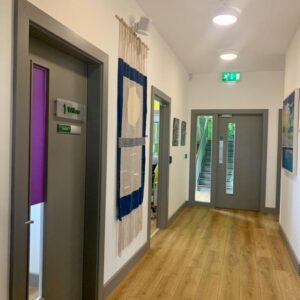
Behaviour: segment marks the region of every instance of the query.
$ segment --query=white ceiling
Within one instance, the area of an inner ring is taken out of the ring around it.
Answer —
[[[241,14],[236,24],[225,28],[216,25],[211,21],[215,11],[221,4],[221,0],[137,0],[147,16],[153,20],[153,24],[159,31],[190,73],[218,72],[223,70],[256,71],[284,70],[284,56],[288,46],[300,23],[300,0],[229,0],[230,5],[241,9]],[[237,50],[240,58],[233,62],[221,62],[219,58],[219,51],[227,48]]]

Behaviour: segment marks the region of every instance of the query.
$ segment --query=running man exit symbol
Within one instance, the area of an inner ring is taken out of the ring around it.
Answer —
[[[239,82],[241,79],[241,73],[239,72],[223,72],[222,75],[222,81],[225,82]]]

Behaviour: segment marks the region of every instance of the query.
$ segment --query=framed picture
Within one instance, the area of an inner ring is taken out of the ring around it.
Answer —
[[[173,120],[173,132],[172,145],[175,146],[179,146],[179,129],[180,123],[179,119],[175,118]]]
[[[185,146],[186,144],[186,123],[187,122],[183,121],[181,123],[181,146]]]
[[[299,90],[297,90],[290,95],[290,96],[285,99],[283,103],[282,130],[282,165],[283,169],[284,169],[290,173],[295,176],[297,175],[297,165],[298,155],[297,157],[298,149],[298,141],[299,119]]]

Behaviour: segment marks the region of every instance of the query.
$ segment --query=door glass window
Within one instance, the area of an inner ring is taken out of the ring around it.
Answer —
[[[213,126],[213,116],[202,115],[197,117],[196,147],[196,159],[195,157],[196,165],[196,175],[195,179],[196,179],[195,201],[200,202],[207,203],[211,203],[211,192],[212,170],[212,148]]]
[[[226,194],[231,195],[235,194],[234,193],[234,179],[235,173],[234,175],[235,159],[235,148],[236,128],[236,123],[230,122],[227,126],[227,145],[226,166]]]
[[[30,240],[28,286],[28,300],[42,299],[43,261],[43,245],[44,223],[44,216],[46,196],[46,181],[47,129],[47,98],[48,70],[39,66],[33,65],[32,82],[31,120],[30,164],[30,219],[29,223],[30,229]]]

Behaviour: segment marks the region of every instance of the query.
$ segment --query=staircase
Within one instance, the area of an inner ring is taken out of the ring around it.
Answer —
[[[212,150],[211,140],[208,140],[206,145],[204,158],[203,158],[201,171],[198,177],[198,181],[197,188],[198,191],[205,191],[209,192],[211,189],[211,167],[212,163],[211,148]],[[233,141],[229,141],[228,144],[228,157],[227,161],[223,162],[225,163],[227,168],[226,173],[226,190],[227,194],[233,194],[233,182],[234,166],[233,161],[234,163],[234,148]]]
[[[229,194],[233,194],[233,184],[234,166],[234,148],[233,141],[228,141],[228,157],[227,161],[226,180],[226,193]]]
[[[198,180],[197,190],[200,191],[210,191],[211,189],[211,145],[211,140],[208,140],[206,145],[204,158],[203,158],[201,171],[199,175]]]

